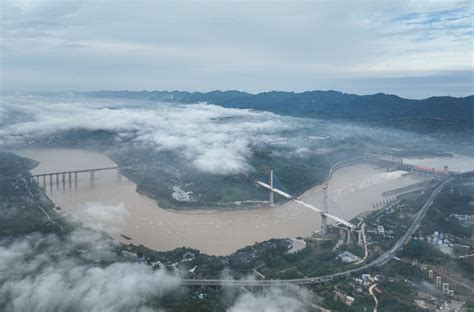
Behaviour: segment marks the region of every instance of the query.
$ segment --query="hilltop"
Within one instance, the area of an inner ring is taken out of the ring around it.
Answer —
[[[420,100],[406,99],[395,95],[380,93],[369,95],[363,95],[349,94],[336,91],[309,91],[300,93],[279,91],[273,91],[254,94],[234,90],[228,91],[218,90],[204,93],[200,92],[172,91],[102,91],[80,92],[78,94],[89,97],[100,98],[118,98],[187,103],[206,102],[229,108],[241,108],[267,111],[284,115],[334,119],[347,119],[373,121],[388,121],[408,119],[423,120],[437,120],[446,124],[450,122],[467,123],[472,123],[474,114],[474,95],[459,98],[447,96],[426,98]]]

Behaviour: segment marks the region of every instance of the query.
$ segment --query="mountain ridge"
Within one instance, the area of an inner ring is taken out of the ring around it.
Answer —
[[[358,95],[331,90],[323,91],[318,90],[301,92],[275,91],[270,91],[254,94],[236,90],[230,90],[226,91],[216,90],[208,92],[168,91],[133,91],[123,90],[119,91],[104,90],[100,91],[74,92],[78,95],[95,98],[118,98],[187,103],[205,102],[229,108],[253,109],[267,111],[280,114],[296,116],[353,119],[362,119],[375,121],[405,118],[411,118],[431,120],[438,119],[451,121],[474,122],[474,95],[463,97],[436,96],[418,100],[412,99],[406,99],[393,94],[378,93],[369,95]]]

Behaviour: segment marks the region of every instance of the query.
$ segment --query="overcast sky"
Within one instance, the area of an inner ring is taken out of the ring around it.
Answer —
[[[464,96],[473,93],[473,6],[463,1],[371,1],[245,2],[176,1],[170,2],[151,1],[3,0],[1,10],[1,84],[3,90],[90,90],[107,89],[207,91],[217,89],[235,89],[253,92],[272,90],[290,90],[295,91],[331,89],[360,94],[383,92],[392,93],[411,98],[421,98],[434,95]]]

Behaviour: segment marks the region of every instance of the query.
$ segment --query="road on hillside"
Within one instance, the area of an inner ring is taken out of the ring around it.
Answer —
[[[441,191],[445,185],[453,180],[453,177],[439,184],[434,190],[423,206],[417,213],[407,230],[404,234],[390,249],[386,251],[376,259],[369,263],[354,269],[328,275],[296,279],[276,280],[259,280],[251,279],[245,280],[217,279],[183,279],[181,284],[188,286],[234,286],[238,287],[242,286],[255,287],[262,287],[288,284],[299,285],[305,285],[323,283],[338,277],[350,276],[351,274],[366,270],[372,267],[383,265],[392,259],[395,255],[410,239],[413,234],[418,228],[420,223],[427,211],[432,205],[434,200]]]

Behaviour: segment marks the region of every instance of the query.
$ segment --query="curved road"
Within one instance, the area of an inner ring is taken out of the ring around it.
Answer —
[[[328,275],[296,279],[276,280],[255,280],[251,279],[245,280],[206,279],[183,279],[181,284],[189,286],[247,286],[251,287],[254,286],[259,287],[280,285],[284,284],[303,285],[322,283],[329,281],[337,277],[349,276],[354,273],[366,270],[374,266],[379,266],[384,264],[391,260],[400,249],[404,245],[408,242],[413,233],[415,232],[424,216],[436,197],[441,191],[445,185],[453,180],[453,177],[439,184],[432,193],[421,209],[416,214],[411,224],[405,233],[390,249],[386,251],[376,259],[369,263],[354,269]]]
[[[369,287],[369,294],[373,297],[375,304],[375,308],[374,306],[373,312],[377,312],[378,305],[379,303],[377,298],[373,291],[373,290],[377,285],[378,284],[374,284]]]

